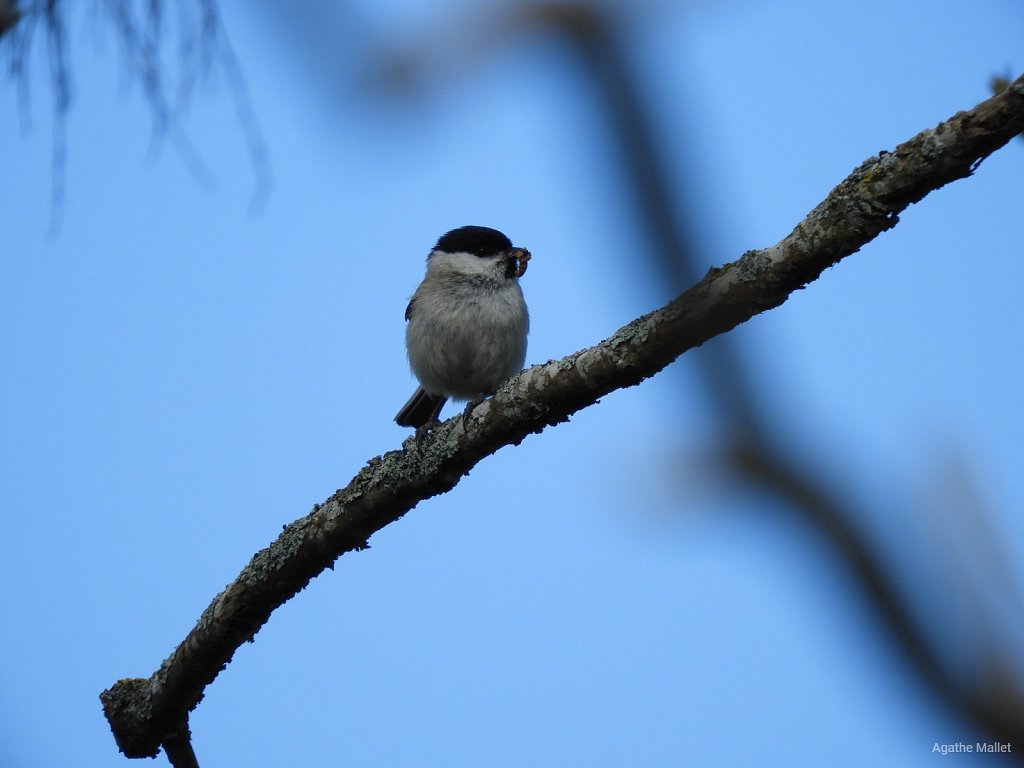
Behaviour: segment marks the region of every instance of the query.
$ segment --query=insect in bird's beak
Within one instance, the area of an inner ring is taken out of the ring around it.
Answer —
[[[527,263],[531,258],[531,254],[527,249],[517,247],[512,249],[512,255],[516,262],[514,272],[516,277],[518,278],[523,276],[527,270]]]

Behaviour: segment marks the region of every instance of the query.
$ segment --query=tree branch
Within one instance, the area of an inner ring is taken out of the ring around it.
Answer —
[[[859,166],[776,246],[743,254],[737,261],[715,269],[664,307],[629,323],[598,345],[527,370],[503,385],[495,396],[477,408],[467,426],[459,415],[447,421],[418,447],[410,437],[401,449],[370,460],[351,482],[305,516],[285,527],[275,542],[255,555],[233,583],[214,599],[191,632],[149,679],[121,680],[99,696],[119,747],[127,757],[154,757],[170,733],[180,738],[182,723],[241,644],[252,639],[271,614],[344,553],[368,547],[367,538],[429,497],[448,491],[479,461],[501,448],[558,423],[612,391],[641,383],[690,349],[783,302],[791,294],[898,222],[898,215],[911,204],[953,180],[969,177],[981,161],[1024,129],[1024,75],[999,94]]]
[[[730,473],[730,483],[752,485],[756,491],[777,497],[798,520],[816,531],[873,609],[880,630],[891,640],[894,649],[917,674],[927,695],[942,703],[991,741],[1024,743],[1024,690],[1011,672],[1014,666],[998,618],[983,607],[997,599],[1002,608],[1018,604],[995,540],[982,544],[990,530],[981,500],[965,500],[958,519],[983,551],[973,553],[984,573],[976,573],[964,562],[933,563],[964,587],[985,576],[992,594],[985,596],[973,589],[967,601],[974,609],[968,621],[976,648],[986,648],[985,669],[966,676],[940,652],[941,642],[913,605],[913,587],[903,586],[886,556],[861,523],[866,511],[797,455],[790,434],[773,428],[734,336],[726,334],[703,349],[696,366],[723,446],[717,458]],[[636,201],[637,229],[650,241],[650,259],[664,286],[682,286],[698,280],[700,227],[686,201],[699,172],[677,162],[678,183],[665,173],[664,150],[659,148],[656,110],[643,99],[642,73],[630,56],[620,8],[614,12],[604,4],[579,4],[577,0],[537,0],[510,11],[511,20],[495,26],[507,37],[555,31],[575,56],[581,74],[591,82],[604,120],[612,129],[607,138],[614,155],[623,159],[625,187]],[[998,93],[1010,84],[1009,78],[992,78],[991,93]],[[927,566],[921,562],[917,579],[927,579]],[[482,15],[475,26],[485,27],[492,16]],[[463,62],[459,68],[475,72],[474,62]],[[438,64],[423,60],[421,70]]]
[[[21,18],[21,13],[17,6],[17,3],[13,0],[0,0],[0,37],[2,37],[6,32],[14,27]]]

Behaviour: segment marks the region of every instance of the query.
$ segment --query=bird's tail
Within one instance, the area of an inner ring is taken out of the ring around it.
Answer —
[[[440,411],[447,399],[445,396],[429,394],[419,387],[409,400],[400,410],[394,419],[398,426],[419,428],[432,421],[437,421]]]

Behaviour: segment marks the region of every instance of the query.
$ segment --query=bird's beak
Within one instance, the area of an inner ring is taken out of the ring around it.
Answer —
[[[511,254],[515,262],[515,266],[514,273],[517,278],[522,277],[527,270],[527,264],[531,257],[530,253],[526,248],[515,247],[511,250]]]

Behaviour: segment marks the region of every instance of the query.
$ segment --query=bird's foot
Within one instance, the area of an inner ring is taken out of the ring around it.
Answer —
[[[435,428],[441,423],[436,417],[436,416],[415,429],[414,440],[417,447],[420,447],[424,440],[431,435]]]
[[[483,395],[468,402],[462,414],[464,426],[468,426],[469,419],[473,410],[485,400],[486,396]]]

